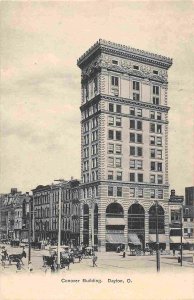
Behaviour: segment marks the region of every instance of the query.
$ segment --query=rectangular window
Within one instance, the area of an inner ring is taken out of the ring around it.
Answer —
[[[94,93],[98,91],[98,78],[96,76],[94,79]]]
[[[157,112],[157,120],[161,120],[162,118],[162,114],[159,112]]]
[[[130,129],[135,129],[135,120],[130,120]]]
[[[162,125],[158,124],[157,125],[157,133],[162,133]]]
[[[113,187],[112,186],[108,186],[108,196],[113,196]]]
[[[153,74],[158,75],[158,71],[157,70],[153,70]]]
[[[153,175],[150,175],[150,183],[155,183],[155,175],[151,174]]]
[[[135,133],[130,133],[130,142],[135,142]]]
[[[155,136],[150,136],[150,143],[151,145],[155,145]]]
[[[138,70],[139,70],[139,66],[135,65],[134,64],[133,69]]]
[[[112,86],[117,86],[118,88],[119,84],[119,78],[115,76],[111,76],[111,82]]]
[[[114,152],[114,144],[108,144],[108,153],[109,153],[113,154]]]
[[[118,181],[122,181],[122,172],[117,172],[116,177],[116,178]]]
[[[118,65],[118,61],[114,60],[112,60],[112,64],[117,65]]]
[[[110,139],[112,139],[113,141],[114,137],[114,131],[113,130],[109,130],[108,133],[109,140]]]
[[[151,119],[155,119],[155,111],[150,111],[150,117]]]
[[[138,189],[138,198],[143,198],[143,189]]]
[[[140,83],[136,81],[133,81],[133,90],[139,91],[140,89]]]
[[[135,147],[131,146],[130,147],[130,155],[135,155]]]
[[[158,159],[162,159],[162,150],[157,150],[157,157]]]
[[[130,188],[130,197],[133,198],[135,197],[135,188]]]
[[[155,149],[151,149],[150,152],[150,156],[151,158],[155,158]]]
[[[129,167],[132,169],[136,168],[135,167],[135,160],[130,160]]]
[[[121,154],[122,152],[122,145],[117,144],[115,145],[116,149],[115,151],[116,153],[117,154]]]
[[[138,160],[137,159],[136,164],[137,169],[142,169],[143,167],[143,161],[142,160]]]
[[[117,187],[117,197],[122,197],[122,187]]]
[[[130,173],[130,182],[135,182],[135,173]]]
[[[157,171],[162,171],[162,163],[158,163],[157,166]]]
[[[153,94],[155,95],[159,95],[159,86],[155,86],[154,84],[153,89]]]
[[[142,117],[142,109],[137,109],[137,116]]]
[[[163,184],[163,176],[162,175],[158,175],[157,179],[158,177],[158,184]]]
[[[108,118],[108,125],[113,126],[114,124],[114,117],[110,116]]]
[[[156,140],[158,146],[162,146],[162,137],[157,137]]]
[[[137,156],[142,156],[143,152],[141,147],[137,147]]]
[[[155,133],[155,124],[154,123],[150,123],[150,131],[151,133]]]
[[[121,167],[121,158],[116,158],[115,161],[115,166],[117,167]]]
[[[121,121],[121,117],[116,117],[116,126],[121,126],[122,125]]]
[[[109,170],[108,173],[108,180],[113,180],[113,171]]]
[[[137,130],[142,130],[142,121],[137,121]]]
[[[142,134],[137,134],[137,141],[138,143],[142,143]]]
[[[152,189],[150,191],[150,198],[155,198],[155,191],[156,190]]]
[[[133,93],[133,100],[136,101],[140,101],[140,97],[139,93]]]
[[[110,112],[114,112],[114,104],[110,103],[109,104],[109,110]]]
[[[155,162],[151,162],[150,165],[150,167],[151,171],[155,171],[155,165],[156,163]]]
[[[132,108],[131,106],[130,111],[130,115],[135,115],[135,108]]]
[[[138,182],[143,182],[143,174],[137,174]]]
[[[116,111],[117,113],[121,113],[121,105],[116,105]]]
[[[116,131],[116,140],[121,140],[121,131]]]
[[[158,190],[158,199],[163,199],[163,190]]]
[[[112,157],[108,157],[108,166],[110,167],[114,167],[114,158]]]

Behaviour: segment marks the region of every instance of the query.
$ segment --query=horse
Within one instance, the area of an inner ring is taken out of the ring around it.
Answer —
[[[72,261],[73,260],[69,257],[63,257],[63,259],[62,257],[60,261],[61,267],[61,268],[65,268],[67,265],[68,271],[69,269],[70,264]]]
[[[54,261],[54,257],[52,256],[43,256],[43,267],[49,266],[50,267],[53,265]]]
[[[26,252],[24,251],[20,254],[12,254],[8,256],[9,263],[11,266],[11,262],[18,262],[18,259],[22,264],[23,265],[24,265],[22,259],[23,257],[26,258]]]

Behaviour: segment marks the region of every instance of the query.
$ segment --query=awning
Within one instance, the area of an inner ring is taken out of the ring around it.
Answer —
[[[124,218],[107,218],[106,221],[106,225],[125,225],[125,223]]]
[[[106,241],[107,243],[116,244],[124,244],[126,243],[125,239],[124,234],[106,234]]]
[[[129,233],[128,238],[129,236],[129,243],[136,245],[141,245],[141,243],[136,233]]]
[[[167,239],[168,238],[164,235],[166,234],[160,234],[158,235],[159,239],[159,243],[166,243]],[[150,242],[156,242],[156,234],[150,234],[149,237]]]
[[[170,243],[182,244],[181,243],[181,237],[179,236],[171,236],[170,239]],[[182,239],[182,243],[187,243],[187,242],[183,237]]]

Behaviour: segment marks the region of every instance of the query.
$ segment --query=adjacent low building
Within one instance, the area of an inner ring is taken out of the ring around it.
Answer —
[[[36,188],[32,190],[33,195],[34,211],[34,240],[39,241],[46,241],[57,242],[58,238],[58,231],[59,209],[59,197],[61,197],[61,243],[67,245],[76,246],[80,244],[80,218],[79,195],[79,180],[73,178],[68,181],[63,181],[58,184],[53,184],[44,186],[42,185],[37,186]]]

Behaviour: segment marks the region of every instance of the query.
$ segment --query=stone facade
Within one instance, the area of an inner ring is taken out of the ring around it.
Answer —
[[[144,227],[140,230],[142,237],[141,243],[143,248],[150,240],[150,234],[154,231],[149,228],[149,209],[157,202],[163,212],[164,226],[161,232],[165,238],[166,249],[169,249],[169,220],[168,207],[169,193],[168,170],[168,113],[169,109],[167,100],[168,82],[167,70],[172,64],[172,59],[103,40],[99,40],[96,44],[89,49],[85,54],[81,56],[77,63],[81,70],[81,176],[82,180],[81,187],[81,209],[80,240],[92,245],[92,229],[96,230],[96,242],[100,251],[104,251],[108,242],[108,232],[119,232],[123,234],[126,246],[129,241],[129,233],[139,233],[129,227],[129,209],[134,204],[138,204],[144,209]],[[124,219],[125,225],[120,227],[118,220],[112,227],[107,225],[107,211],[108,205],[114,203],[120,204],[120,216]],[[98,229],[93,222],[95,216],[95,207],[98,217]],[[89,227],[85,226],[87,216],[89,220]],[[90,212],[84,211],[87,205]]]
[[[35,189],[32,190],[33,194],[34,210],[34,230],[35,234],[34,237],[35,241],[50,241],[57,242],[58,236],[58,220],[59,216],[58,213],[59,197],[61,197],[61,243],[69,245],[78,245],[80,241],[79,240],[79,219],[80,215],[79,200],[79,180],[73,179],[69,181],[64,181],[60,184],[53,184],[44,186],[40,185]]]

